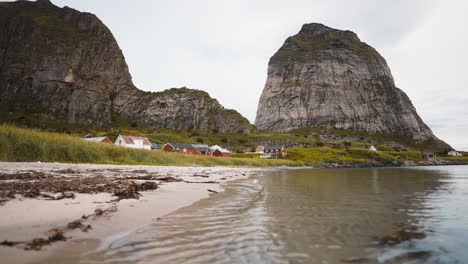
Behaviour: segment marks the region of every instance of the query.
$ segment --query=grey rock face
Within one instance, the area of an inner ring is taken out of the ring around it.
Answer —
[[[375,49],[360,41],[355,33],[333,29],[320,24],[305,24],[297,35],[288,38],[283,45],[270,60],[268,67],[268,78],[260,99],[255,124],[258,129],[266,131],[286,131],[296,128],[312,126],[349,129],[400,135],[418,142],[436,139],[429,127],[421,120],[407,95],[395,86],[391,72],[384,59]]]
[[[175,130],[200,130],[223,133],[230,132],[249,133],[252,127],[249,121],[234,110],[224,109],[217,100],[210,97],[206,92],[198,90],[183,88],[173,88],[162,92],[152,93],[143,93],[133,99],[123,111],[123,115],[130,120],[134,120],[139,126],[153,128],[167,128]]]
[[[24,1],[10,2],[0,2],[0,112],[4,115],[1,119],[14,121],[23,118],[45,122],[55,122],[91,126],[100,126],[112,123],[116,116],[131,118],[130,122],[145,126],[178,129],[194,127],[234,132],[240,129],[250,129],[251,125],[239,114],[232,116],[219,103],[199,98],[197,93],[187,93],[183,99],[173,94],[154,94],[142,92],[134,86],[124,56],[110,30],[93,14],[83,13],[67,7],[61,8],[54,6],[49,0],[39,0],[35,2]],[[209,124],[205,119],[207,111],[211,111],[221,119]],[[158,108],[158,103],[166,106]]]

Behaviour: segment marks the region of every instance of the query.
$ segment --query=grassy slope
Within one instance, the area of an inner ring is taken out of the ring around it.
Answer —
[[[297,165],[301,163],[285,160],[268,160],[233,158],[221,158],[201,156],[186,155],[177,153],[169,153],[132,149],[83,141],[77,138],[67,135],[20,128],[7,125],[0,125],[0,160],[7,161],[33,161],[56,162],[91,163],[128,164],[169,165],[176,165],[181,166],[185,165],[220,166],[253,166],[258,167],[288,165],[292,166]]]
[[[8,125],[0,125],[0,160],[9,161],[37,161],[87,163],[134,164],[165,165],[239,166],[263,167],[284,165],[293,166],[320,166],[330,164],[337,164],[348,165],[386,163],[396,161],[402,162],[409,161],[417,162],[424,160],[420,150],[408,151],[392,151],[392,148],[380,148],[385,151],[374,152],[364,149],[365,142],[352,142],[346,149],[340,144],[326,144],[322,146],[316,146],[316,139],[306,138],[299,134],[251,134],[247,135],[239,134],[205,134],[194,132],[153,131],[149,133],[145,131],[128,128],[124,129],[114,129],[111,133],[92,131],[93,136],[109,136],[113,141],[119,133],[123,134],[144,135],[149,137],[151,141],[158,143],[170,142],[197,143],[197,139],[202,139],[204,143],[227,145],[223,143],[229,138],[230,145],[243,147],[253,145],[257,142],[274,141],[287,141],[299,144],[307,144],[311,146],[304,148],[292,148],[287,150],[293,157],[289,160],[274,160],[260,159],[258,155],[246,154],[233,154],[231,158],[222,158],[186,155],[178,153],[169,153],[131,149],[82,141],[76,137],[84,135],[78,134],[74,136],[20,128]],[[439,159],[468,163],[468,156],[460,157],[445,157],[439,156]]]
[[[345,149],[338,149],[327,147],[316,147],[314,148],[306,148],[291,149],[287,151],[293,155],[292,160],[297,161],[312,166],[319,166],[333,163],[344,164],[369,163],[380,162],[384,160],[389,161],[422,161],[423,157],[419,151],[412,151],[400,152],[386,151],[374,152],[364,149],[353,148]]]

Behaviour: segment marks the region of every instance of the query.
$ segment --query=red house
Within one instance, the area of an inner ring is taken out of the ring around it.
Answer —
[[[210,147],[208,151],[207,150],[207,155],[210,155],[218,157],[230,157],[230,151],[221,147],[217,145],[213,145],[215,146]]]
[[[166,152],[177,152],[186,154],[199,155],[201,154],[196,148],[189,144],[173,143],[167,143],[163,146],[162,150]]]
[[[224,149],[214,149],[211,153],[212,156],[219,157],[230,157],[230,152]]]

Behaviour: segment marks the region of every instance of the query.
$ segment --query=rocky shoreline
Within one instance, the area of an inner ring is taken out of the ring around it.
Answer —
[[[404,162],[392,160],[382,159],[381,161],[365,162],[336,163],[332,163],[320,166],[313,167],[315,168],[329,169],[330,168],[371,168],[394,167],[407,167],[428,166],[438,166],[461,165],[468,165],[468,163],[452,161],[440,160],[433,160],[417,161],[419,162],[413,161],[404,161]]]

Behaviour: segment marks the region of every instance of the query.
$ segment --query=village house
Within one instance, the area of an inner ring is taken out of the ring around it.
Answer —
[[[264,153],[264,146],[257,146],[255,150],[256,153]]]
[[[209,151],[209,147],[208,145],[198,144],[193,144],[192,146],[202,155],[209,155],[212,153]]]
[[[264,146],[263,148],[263,152],[262,156],[259,157],[261,158],[277,158],[282,156],[283,157],[287,157],[286,149],[282,146],[278,146]]]
[[[112,144],[112,142],[109,138],[105,137],[92,137],[88,138],[82,138],[82,140],[90,142],[101,143],[108,144]]]
[[[231,153],[230,151],[217,145],[213,145],[215,146],[210,147],[209,152],[212,156],[219,157],[230,157]]]
[[[285,152],[285,148],[282,146],[264,146],[264,150],[263,153],[281,153]]]
[[[178,152],[186,154],[200,155],[201,154],[194,146],[190,144],[174,143],[166,143],[163,147],[163,151],[168,152]]]
[[[462,153],[459,152],[455,150],[452,150],[448,152],[448,155],[451,156],[458,157],[462,156]]]
[[[436,154],[432,151],[426,151],[425,150],[424,155],[426,158],[426,159],[431,160],[436,158]]]
[[[150,150],[152,145],[148,138],[144,137],[135,136],[123,135],[119,135],[116,140],[114,144],[120,146],[131,148],[141,149],[145,149]]]

